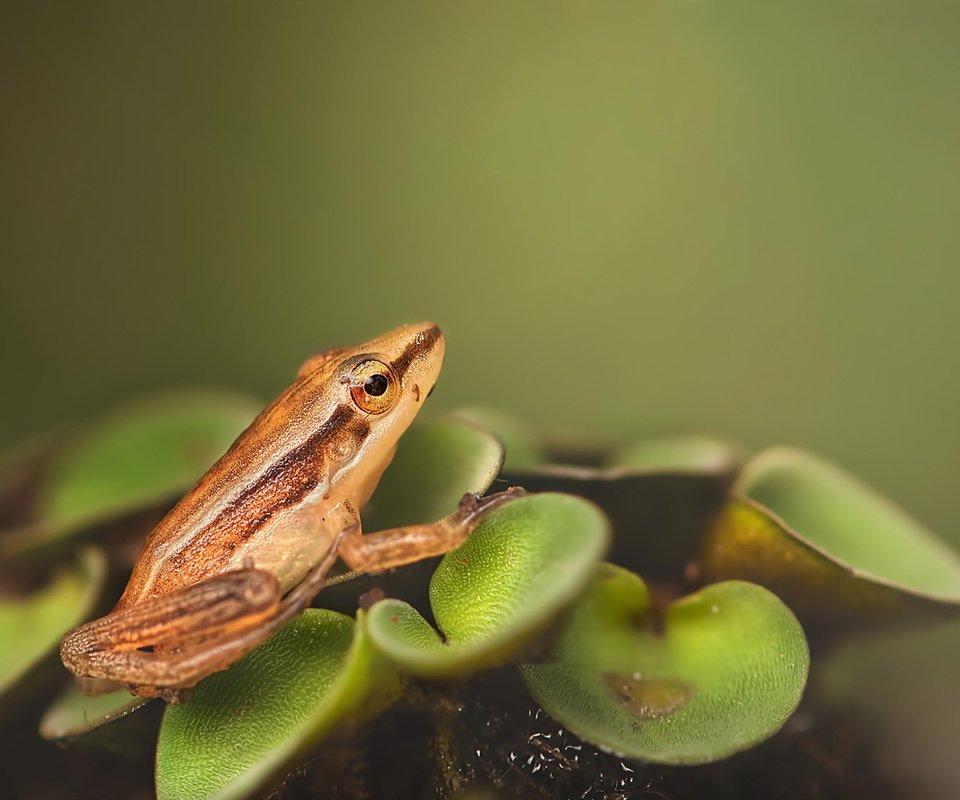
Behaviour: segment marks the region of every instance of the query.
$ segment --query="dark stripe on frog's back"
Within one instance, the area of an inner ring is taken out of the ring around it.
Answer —
[[[278,458],[250,485],[235,498],[207,525],[193,536],[188,546],[168,556],[168,569],[181,574],[194,563],[202,565],[202,574],[217,573],[236,549],[254,536],[269,519],[279,512],[300,502],[329,477],[328,452],[333,441],[340,436],[365,438],[369,431],[369,425],[352,406],[340,405],[324,423],[304,441]]]
[[[225,499],[245,476],[253,470],[268,468],[267,464],[275,462],[297,446],[295,437],[285,436],[288,432],[301,429],[305,421],[302,414],[292,413],[311,406],[327,390],[328,384],[323,380],[311,380],[304,378],[296,381],[264,408],[221,457],[160,524],[153,534],[158,536],[172,525],[174,529],[167,538],[174,538],[178,532],[192,525],[192,519]],[[338,412],[336,407],[331,416]]]
[[[221,457],[160,523],[151,535],[151,546],[162,544],[163,540],[177,538],[181,532],[196,525],[195,519],[217,504],[224,504],[239,484],[253,471],[267,469],[269,464],[278,460],[297,445],[295,437],[285,436],[287,432],[297,430],[305,421],[291,413],[316,400],[323,387],[306,380],[298,380],[261,411]]]
[[[398,358],[393,361],[391,366],[402,381],[407,370],[416,358],[425,356],[434,349],[442,334],[439,328],[434,325],[421,333],[417,338],[406,347]]]
[[[148,538],[136,570],[117,608],[127,606],[146,594],[159,595],[217,572],[241,542],[248,540],[270,516],[302,499],[322,481],[326,464],[324,444],[332,441],[339,427],[349,436],[366,436],[370,426],[349,403],[336,406],[328,418],[307,437],[291,443],[286,450],[270,453],[271,447],[293,421],[286,406],[294,395],[311,389],[298,381],[265,409],[205,476],[158,525]],[[194,521],[223,499],[240,478],[256,467],[266,449],[270,460],[261,467],[259,477],[234,497],[230,498],[211,521],[196,530]],[[191,528],[192,532],[186,546],[169,552],[163,543],[173,544]],[[158,559],[165,562],[162,570],[155,578],[150,575]],[[302,408],[302,396],[292,407]],[[229,536],[220,536],[225,527],[230,529]]]

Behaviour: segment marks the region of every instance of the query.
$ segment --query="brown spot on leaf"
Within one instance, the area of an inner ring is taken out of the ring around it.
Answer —
[[[676,678],[645,678],[639,673],[606,672],[602,674],[601,680],[605,688],[614,699],[623,706],[636,718],[641,721],[664,719],[685,707],[693,695],[695,690],[690,684]]]

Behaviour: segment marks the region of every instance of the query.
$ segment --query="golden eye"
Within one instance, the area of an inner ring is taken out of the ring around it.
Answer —
[[[354,401],[359,408],[366,412],[376,414],[382,413],[389,409],[395,402],[397,394],[397,380],[391,369],[384,363],[374,360],[362,361],[355,367],[351,375],[350,384],[351,394]]]

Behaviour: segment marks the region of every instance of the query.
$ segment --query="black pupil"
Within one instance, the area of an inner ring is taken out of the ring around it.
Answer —
[[[375,374],[366,378],[364,382],[364,389],[367,394],[373,396],[381,396],[387,391],[389,384],[387,377],[382,374]]]

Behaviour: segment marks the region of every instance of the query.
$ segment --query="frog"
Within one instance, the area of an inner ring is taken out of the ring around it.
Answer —
[[[364,533],[360,516],[405,434],[437,382],[445,352],[445,339],[437,324],[425,322],[398,327],[358,346],[329,348],[306,360],[293,383],[255,418],[224,454],[150,531],[119,601],[108,614],[71,630],[62,638],[60,656],[65,667],[89,685],[124,687],[143,699],[159,697],[171,703],[184,702],[199,681],[234,664],[309,606],[325,584],[331,569],[339,559],[354,573],[378,573],[452,551],[467,539],[486,515],[525,492],[516,486],[490,495],[468,494],[441,520]]]

